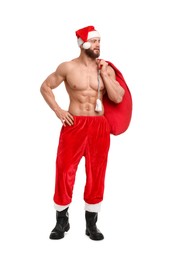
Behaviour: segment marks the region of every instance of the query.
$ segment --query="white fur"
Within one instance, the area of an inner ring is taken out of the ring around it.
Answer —
[[[97,99],[96,102],[96,106],[95,111],[99,112],[102,111],[102,103],[100,99]]]

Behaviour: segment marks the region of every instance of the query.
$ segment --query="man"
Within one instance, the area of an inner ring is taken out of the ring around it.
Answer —
[[[96,224],[104,192],[104,184],[107,161],[110,142],[110,129],[109,124],[104,115],[103,96],[106,94],[111,101],[117,104],[123,100],[125,89],[117,82],[114,69],[105,60],[99,59],[100,53],[100,33],[92,26],[88,26],[76,31],[77,41],[80,48],[80,56],[70,61],[61,63],[58,67],[55,72],[48,76],[41,86],[41,93],[47,103],[61,121],[63,125],[61,129],[56,161],[56,175],[54,199],[54,204],[56,211],[56,225],[50,235],[50,239],[61,239],[70,228],[68,215],[68,209],[71,202],[76,172],[79,163],[82,157],[85,156],[86,174],[86,182],[84,191],[86,230],[86,235],[93,240],[103,240],[105,236],[101,233]],[[60,85],[63,81],[70,99],[68,110],[63,110],[56,101],[52,90]]]

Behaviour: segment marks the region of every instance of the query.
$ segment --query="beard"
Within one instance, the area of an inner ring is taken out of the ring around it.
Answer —
[[[85,52],[87,56],[93,59],[95,59],[99,57],[100,56],[100,52],[95,53],[94,51],[90,49],[86,49]]]

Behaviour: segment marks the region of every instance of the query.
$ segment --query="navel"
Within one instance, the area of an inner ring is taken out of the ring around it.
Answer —
[[[88,105],[85,107],[86,111],[90,111],[90,106]]]

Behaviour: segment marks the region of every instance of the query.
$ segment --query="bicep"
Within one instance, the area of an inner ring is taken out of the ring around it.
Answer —
[[[112,67],[108,66],[108,74],[111,79],[115,80],[116,79],[116,75],[114,69]]]
[[[52,89],[56,88],[57,87],[64,81],[64,77],[57,72],[57,69],[56,71],[49,75],[45,81],[45,82],[47,86],[48,87]]]

